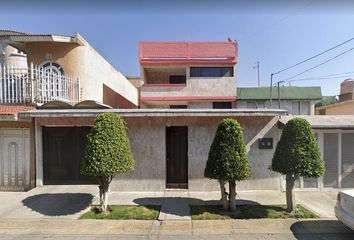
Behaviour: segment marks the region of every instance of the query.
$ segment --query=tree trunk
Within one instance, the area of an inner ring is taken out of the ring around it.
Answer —
[[[103,206],[102,210],[103,208],[103,213],[106,213],[107,212],[108,198],[108,186],[104,189],[103,196],[103,203],[102,208]]]
[[[100,177],[99,180],[100,202],[100,204],[101,212],[106,213],[107,211],[108,201],[108,197],[109,185],[112,179],[111,177]]]
[[[219,180],[220,187],[221,193],[221,203],[224,210],[228,210],[228,206],[227,195],[225,188],[225,181],[221,180]]]
[[[286,193],[287,211],[291,213],[292,213],[296,211],[295,193],[294,192],[295,177],[293,175],[289,174],[287,175],[286,176]]]
[[[230,182],[229,180],[229,210],[231,211],[235,211],[236,209],[236,184],[235,180],[231,180]]]

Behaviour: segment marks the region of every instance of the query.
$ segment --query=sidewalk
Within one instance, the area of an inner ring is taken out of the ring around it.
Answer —
[[[88,207],[92,203],[97,203],[97,186],[75,186],[64,185],[60,186],[48,186],[37,188],[27,192],[0,192],[1,205],[0,212],[0,219],[41,219],[52,218],[77,219]],[[202,205],[219,204],[220,195],[219,191],[211,192],[167,191],[161,192],[111,192],[109,196],[109,204],[128,205],[141,205],[148,204],[161,206],[161,211],[159,216],[159,220],[190,220],[189,205]],[[335,204],[336,192],[317,192],[296,192],[297,199],[298,203],[302,204],[322,217],[330,217],[334,218],[334,213],[333,208]],[[277,191],[237,191],[237,204],[259,204],[270,205],[285,204],[285,193]]]

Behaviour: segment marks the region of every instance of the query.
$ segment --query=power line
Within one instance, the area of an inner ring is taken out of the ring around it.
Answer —
[[[285,71],[295,67],[301,64],[313,59],[326,53],[347,43],[353,40],[354,40],[354,38],[351,38],[339,44],[324,51],[317,54],[302,61],[285,68],[278,71],[274,73],[273,74],[273,75],[278,74]]]
[[[319,76],[313,76],[305,78],[297,79],[293,79],[287,82],[300,81],[312,80],[329,79],[343,78],[350,77],[354,77],[354,71],[350,72],[347,72],[331,74]],[[274,86],[276,84],[275,82]]]
[[[281,80],[284,82],[292,79],[307,72],[323,65],[343,55],[353,50],[354,50],[354,48],[352,48],[350,49],[345,51],[325,61],[310,68],[303,71],[284,80]]]
[[[289,83],[299,81],[312,81],[321,80],[336,79],[341,79],[339,78],[343,79],[345,77],[354,77],[354,75],[349,75],[342,77],[343,76],[333,77],[329,77],[315,78],[311,78],[305,79],[307,78],[301,79],[295,79],[288,81]]]
[[[286,68],[280,70],[274,73],[271,73],[270,80],[270,107],[272,107],[272,93],[273,79],[274,75],[278,74],[285,71],[295,67],[306,62],[311,60],[328,52],[345,44],[353,40],[354,40],[354,38],[351,38],[347,40],[328,49],[313,56],[306,59],[302,61],[292,65]],[[298,75],[291,77],[293,78],[297,76],[299,76]],[[313,68],[311,69],[307,71],[309,71],[313,69]],[[301,74],[304,73],[303,71]]]

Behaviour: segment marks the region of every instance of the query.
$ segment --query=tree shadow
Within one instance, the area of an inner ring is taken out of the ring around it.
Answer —
[[[297,239],[305,240],[316,239],[354,239],[354,231],[349,228],[337,220],[302,220],[304,221],[299,221],[291,225],[290,229],[293,233],[294,237]]]
[[[195,198],[181,197],[153,197],[149,198],[138,198],[133,200],[133,202],[139,205],[158,205],[162,206],[160,210],[164,213],[178,216],[183,217],[190,215],[190,206],[213,206],[218,207],[220,204],[220,200],[203,200]],[[257,202],[248,200],[238,199],[236,201],[236,205],[261,205]]]
[[[50,194],[40,194],[32,196],[25,198],[22,202],[24,205],[32,210],[47,216],[61,216],[75,214],[80,212],[85,209],[90,205],[92,201],[94,196],[90,194],[84,193],[52,193]]]

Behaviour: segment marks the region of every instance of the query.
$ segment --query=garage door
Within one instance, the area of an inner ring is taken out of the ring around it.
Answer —
[[[95,183],[95,179],[80,175],[80,167],[82,160],[86,141],[86,137],[90,130],[90,127],[43,127],[43,156],[44,184],[86,184]]]
[[[30,133],[29,129],[0,129],[0,191],[21,191],[25,190],[29,188],[29,179],[30,157]]]

